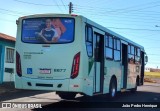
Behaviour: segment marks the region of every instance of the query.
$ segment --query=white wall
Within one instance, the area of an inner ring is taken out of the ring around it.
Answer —
[[[11,47],[6,46],[5,48],[5,52],[4,65],[4,72],[3,81],[5,82],[14,81],[14,72],[13,74],[6,72],[5,73],[5,68],[13,68],[15,71],[15,57],[14,58],[14,63],[6,63],[6,49],[8,48],[12,48],[13,49],[15,48]],[[15,54],[15,50],[14,52]],[[15,55],[14,53],[14,57]]]
[[[145,70],[145,72],[150,72],[150,68],[146,67]]]

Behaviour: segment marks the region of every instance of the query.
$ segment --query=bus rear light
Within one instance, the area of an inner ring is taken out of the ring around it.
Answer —
[[[72,65],[71,78],[73,79],[77,77],[79,72],[80,58],[80,52],[78,52],[74,57]]]
[[[22,75],[21,65],[21,61],[20,56],[18,52],[16,52],[16,71],[18,76],[21,77]]]
[[[75,14],[72,14],[70,15],[74,17],[79,16]]]

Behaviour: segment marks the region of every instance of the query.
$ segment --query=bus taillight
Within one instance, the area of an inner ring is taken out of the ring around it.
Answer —
[[[77,77],[79,72],[80,58],[80,52],[78,52],[74,57],[72,67],[71,78],[73,79]]]
[[[20,56],[18,52],[16,52],[16,71],[18,76],[21,77],[22,75],[21,65],[21,61]]]

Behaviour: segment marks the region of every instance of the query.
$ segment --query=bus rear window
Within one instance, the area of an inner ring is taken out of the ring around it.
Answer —
[[[22,22],[22,41],[26,43],[44,44],[47,43],[69,43],[73,41],[74,39],[74,28],[75,20],[72,18],[62,18],[44,17],[42,18],[34,18],[24,19]]]

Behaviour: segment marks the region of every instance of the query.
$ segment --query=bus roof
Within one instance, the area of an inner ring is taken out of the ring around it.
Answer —
[[[85,17],[80,15],[82,17],[85,19],[86,19],[87,22],[94,24],[95,25],[91,25],[98,28],[105,32],[106,32],[114,36],[119,38],[124,41],[128,43],[138,47],[142,49],[141,50],[145,52],[144,49],[144,47],[139,44],[134,42],[129,39],[122,36],[116,33],[105,27],[100,25],[95,22],[94,22],[91,20]]]
[[[37,17],[44,17],[48,16],[49,17],[53,17],[53,15],[56,17],[81,17],[84,21],[88,23],[92,23],[92,26],[99,28],[99,29],[112,35],[119,38],[124,41],[128,43],[138,47],[142,49],[141,50],[145,52],[144,49],[144,47],[126,38],[118,34],[103,26],[98,24],[95,22],[94,22],[91,20],[81,15],[71,14],[61,14],[53,13],[49,13],[47,14],[37,14],[25,16],[18,18],[21,19],[30,18],[34,17],[32,18]]]

